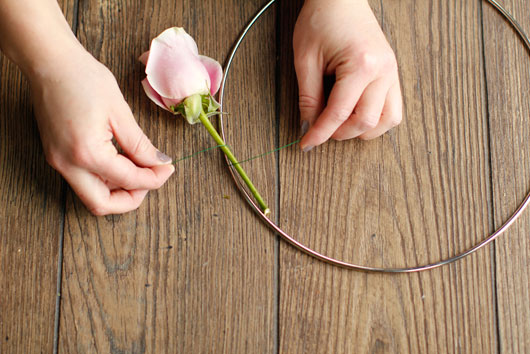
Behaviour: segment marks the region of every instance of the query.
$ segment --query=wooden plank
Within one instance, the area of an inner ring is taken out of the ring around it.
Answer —
[[[374,141],[330,142],[306,154],[292,150],[280,152],[281,226],[305,244],[329,256],[366,265],[390,267],[413,266],[445,258],[467,248],[488,234],[492,227],[487,125],[482,55],[480,1],[371,1],[398,59],[404,96],[404,121],[400,127]],[[410,353],[497,352],[491,249],[482,251],[456,264],[420,274],[402,275],[367,274],[339,269],[313,260],[281,242],[280,247],[280,353]],[[281,115],[280,144],[294,140],[299,133],[296,84],[292,63],[290,36],[297,11],[292,2],[282,2],[280,13],[282,91],[278,102]]]
[[[71,192],[68,196],[64,248],[63,299],[61,309],[60,350],[66,352],[90,352],[247,353],[272,352],[275,341],[274,310],[274,275],[276,240],[243,203],[226,171],[219,152],[215,151],[179,163],[175,174],[160,191],[151,193],[138,211],[120,216],[97,218],[90,216]],[[141,126],[158,147],[175,158],[188,155],[215,144],[202,126],[189,126],[179,117],[175,118],[159,109],[146,98],[140,86],[144,68],[135,59],[148,48],[150,39],[169,27],[182,25],[197,40],[200,52],[223,61],[243,25],[259,8],[261,1],[183,1],[88,1],[80,3],[79,39],[88,49],[114,72]],[[244,158],[263,151],[273,145],[275,124],[274,76],[275,54],[275,15],[271,12],[247,43],[236,60],[227,94],[230,127],[229,142],[237,156]],[[274,206],[276,183],[275,162],[273,157],[246,164],[245,168],[267,200]]]
[[[53,351],[55,307],[57,290],[57,265],[60,239],[64,217],[64,208],[63,183],[59,175],[46,163],[40,142],[37,126],[34,120],[28,84],[16,66],[0,53],[0,270],[0,353],[26,353],[49,352]],[[73,19],[74,0],[59,1],[71,24]]]
[[[486,69],[490,122],[491,157],[493,186],[494,214],[495,226],[499,227],[516,209],[530,188],[530,161],[529,157],[530,131],[528,124],[528,118],[530,114],[530,92],[528,88],[529,68],[529,53],[511,28],[491,6],[484,4],[484,26]],[[500,342],[499,347],[502,353],[530,353],[530,275],[529,271],[530,251],[530,241],[528,237],[530,230],[530,216],[527,211],[510,231],[495,243],[495,255],[498,323]],[[527,33],[530,31],[530,15],[527,2],[508,0],[502,2],[524,27]]]

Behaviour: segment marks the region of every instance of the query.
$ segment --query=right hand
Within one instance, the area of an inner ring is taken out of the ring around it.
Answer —
[[[400,123],[402,116],[402,102],[398,71],[395,56],[366,0],[306,0],[296,23],[293,41],[295,65],[299,86],[299,101],[303,131],[310,128],[301,140],[301,148],[306,152],[330,139],[343,140],[358,137],[362,139],[374,139]],[[324,99],[323,76],[335,74],[336,80],[326,105]]]
[[[59,171],[82,201],[93,214],[100,215],[124,213],[138,208],[149,190],[160,188],[174,171],[170,158],[156,149],[139,127],[111,72],[88,53],[80,46],[76,44],[62,62],[54,62],[42,72],[29,76],[34,102],[34,108],[46,157],[51,166]],[[126,154],[119,153],[112,142],[113,136]]]

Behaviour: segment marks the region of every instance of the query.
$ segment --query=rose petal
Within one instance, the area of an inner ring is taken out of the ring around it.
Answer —
[[[149,55],[149,51],[147,51],[140,55],[141,56],[137,59],[146,66],[147,62]]]
[[[223,75],[223,71],[221,65],[215,60],[209,57],[200,55],[200,59],[208,73],[211,82],[210,87],[210,91],[212,95],[215,95],[217,92],[219,90]]]
[[[147,96],[155,103],[159,106],[167,110],[169,110],[163,102],[162,98],[152,87],[149,82],[147,78],[143,80],[142,79],[141,83]]]
[[[181,28],[172,28],[165,31],[152,41],[146,68],[146,72],[149,82],[152,87],[160,96],[175,100],[181,100],[192,95],[197,93],[204,94],[209,91],[210,83],[210,77],[207,70],[201,62],[197,52],[197,48],[195,43],[191,37]]]
[[[162,97],[162,100],[166,107],[171,108],[169,107],[176,106],[182,102],[182,100],[172,99],[170,99]]]
[[[181,27],[174,27],[164,30],[158,37],[154,38],[159,41],[167,43],[168,45],[183,46],[187,47],[190,51],[197,55],[199,54],[197,45],[194,39]]]

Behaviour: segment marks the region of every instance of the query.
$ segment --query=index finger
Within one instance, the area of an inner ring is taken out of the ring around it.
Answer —
[[[358,76],[351,74],[338,78],[332,89],[326,106],[322,113],[315,122],[303,138],[300,144],[303,151],[308,151],[312,148],[321,144],[328,140],[339,127],[349,118],[364,90],[367,86],[369,82],[367,77]]]
[[[98,177],[82,169],[76,168],[71,171],[65,178],[75,192],[92,214],[97,215],[119,214],[131,211],[138,208],[147,194],[148,190],[125,190],[121,189],[111,191],[105,183]]]
[[[117,153],[114,156],[101,158],[95,166],[91,170],[98,175],[105,179],[105,180],[126,190],[134,190],[139,189],[144,190],[158,189],[169,177],[174,171],[174,166],[171,164],[161,165],[150,167],[142,167],[136,166],[133,162],[123,155]]]

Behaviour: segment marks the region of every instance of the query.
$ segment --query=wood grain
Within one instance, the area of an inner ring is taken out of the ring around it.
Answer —
[[[527,120],[530,115],[529,64],[529,54],[515,33],[494,9],[488,5],[484,5],[484,26],[486,69],[490,121],[491,151],[495,226],[499,227],[516,209],[530,188],[530,159],[528,154],[530,143],[530,131]],[[508,233],[495,243],[496,288],[498,301],[497,305],[500,343],[499,348],[501,353],[530,353],[530,242],[528,236],[530,229],[530,217],[527,211]],[[527,3],[515,1],[502,1],[506,7],[523,26],[528,34],[530,28],[530,16]]]
[[[151,193],[138,211],[120,216],[97,218],[91,216],[72,193],[68,194],[64,249],[63,298],[61,307],[60,351],[86,353],[100,352],[207,353],[249,353],[272,352],[275,342],[274,275],[277,241],[242,202],[225,168],[219,152],[214,151],[179,163],[175,174],[161,190]],[[88,1],[80,2],[79,38],[88,49],[114,72],[141,126],[157,147],[176,158],[216,145],[203,127],[186,125],[183,120],[159,109],[147,99],[140,86],[144,68],[135,59],[149,47],[150,40],[168,27],[183,26],[197,40],[200,52],[223,61],[243,25],[260,6],[260,1],[211,1]],[[273,14],[266,17],[238,58],[227,94],[230,125],[229,143],[240,158],[248,157],[274,144],[274,134],[262,134],[275,129],[274,65],[275,45],[275,18]],[[274,206],[276,184],[275,159],[266,159],[244,165],[247,171],[266,199]],[[247,80],[250,75],[261,80]],[[255,100],[242,103],[242,98]]]
[[[47,165],[42,150],[36,124],[33,115],[29,89],[25,79],[16,66],[0,53],[0,270],[0,353],[28,353],[53,352],[55,305],[56,301],[58,248],[64,217],[63,183],[59,175]],[[74,1],[59,1],[71,25],[73,20]]]
[[[487,235],[492,229],[488,133],[481,35],[481,7],[479,2],[415,1],[371,1],[398,59],[404,96],[404,121],[400,127],[374,141],[330,142],[306,154],[298,151],[280,152],[281,226],[302,242],[329,256],[366,265],[393,267],[410,266],[435,261],[462,251]],[[313,260],[280,243],[280,353],[488,353],[497,351],[492,250],[485,250],[453,265],[421,274],[393,275],[365,274],[337,269]],[[298,133],[297,95],[289,42],[296,11],[291,2],[282,2],[280,13],[282,91],[279,100],[281,121],[280,144],[292,140]]]
[[[420,274],[382,275],[351,272],[319,263],[277,240],[242,201],[227,172],[220,151],[212,151],[179,163],[175,174],[161,190],[151,193],[138,211],[119,216],[97,218],[90,215],[58,175],[45,162],[33,117],[27,84],[16,67],[0,55],[0,270],[0,353],[32,353],[53,351],[57,267],[60,237],[65,232],[59,351],[69,353],[176,353],[530,353],[530,277],[528,272],[530,216],[526,214],[493,246],[451,266]],[[372,142],[330,142],[306,155],[293,147],[243,165],[273,210],[273,219],[302,242],[330,256],[361,264],[398,267],[432,262],[464,250],[502,224],[530,190],[528,156],[530,103],[528,54],[515,35],[490,6],[478,1],[372,1],[374,10],[398,58],[405,104],[403,125]],[[156,107],[146,98],[139,83],[145,74],[136,58],[148,48],[151,39],[169,26],[183,26],[197,40],[200,52],[223,61],[247,20],[263,5],[263,1],[138,1],[79,1],[61,0],[60,4],[83,45],[113,71],[143,130],[160,149],[176,158],[216,145],[201,126],[190,126]],[[296,79],[292,59],[292,28],[302,1],[278,1],[251,31],[234,62],[226,94],[228,142],[240,160],[299,138]],[[523,0],[505,0],[507,6],[530,33],[530,15]]]

